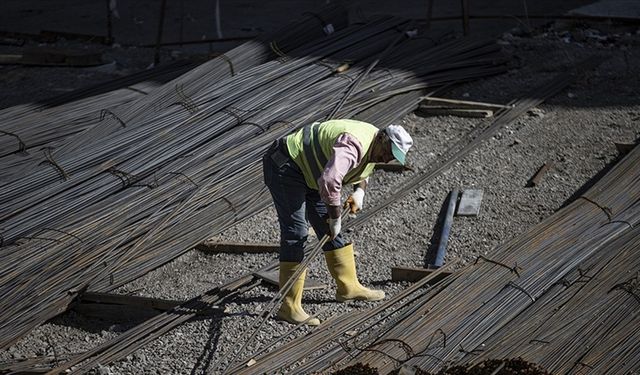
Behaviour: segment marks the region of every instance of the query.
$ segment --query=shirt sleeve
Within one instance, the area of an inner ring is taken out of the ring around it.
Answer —
[[[333,155],[328,161],[318,181],[319,191],[320,196],[323,202],[328,205],[340,205],[342,182],[345,175],[352,169],[357,167],[364,157],[362,144],[352,135],[348,133],[343,133],[337,138],[333,148]]]

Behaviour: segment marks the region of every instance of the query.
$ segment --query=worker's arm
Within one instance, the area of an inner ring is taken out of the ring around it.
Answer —
[[[328,161],[318,181],[319,191],[320,196],[323,202],[327,205],[329,217],[334,220],[339,218],[341,213],[341,197],[342,181],[345,175],[352,169],[358,166],[364,156],[362,146],[356,138],[348,133],[344,133],[338,137],[333,148],[333,155]]]

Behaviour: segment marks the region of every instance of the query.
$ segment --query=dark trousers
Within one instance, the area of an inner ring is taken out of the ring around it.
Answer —
[[[293,262],[301,262],[304,258],[304,246],[308,237],[308,221],[320,239],[330,232],[327,221],[328,217],[327,207],[321,199],[317,190],[311,189],[306,184],[302,172],[292,159],[287,154],[283,139],[274,142],[263,158],[263,166],[264,182],[269,189],[273,199],[277,213],[280,229],[280,261]],[[347,245],[340,234],[335,239],[327,242],[323,247],[324,251],[334,250]]]

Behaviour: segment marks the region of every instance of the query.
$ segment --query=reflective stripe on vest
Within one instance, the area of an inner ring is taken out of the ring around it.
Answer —
[[[321,175],[322,171],[320,169],[319,165],[325,166],[327,164],[328,160],[321,147],[319,141],[319,123],[315,123],[310,125],[306,125],[303,129],[303,150],[315,181],[317,181]],[[313,133],[313,139],[310,138]]]

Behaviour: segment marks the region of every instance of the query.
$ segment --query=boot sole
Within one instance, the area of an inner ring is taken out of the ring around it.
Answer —
[[[296,321],[292,319],[289,319],[285,317],[278,314],[275,316],[280,320],[287,322],[291,324],[295,324],[295,325],[303,323],[309,326],[316,326],[320,325],[321,322],[317,318],[313,318],[308,321],[305,323],[304,319],[303,321]]]

